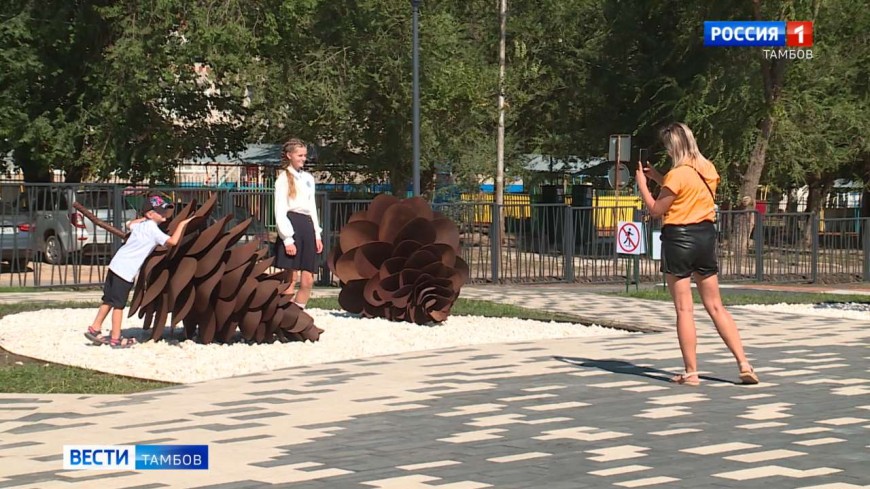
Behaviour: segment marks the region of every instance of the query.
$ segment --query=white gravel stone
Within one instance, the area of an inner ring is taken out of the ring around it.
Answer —
[[[473,316],[453,316],[438,326],[419,326],[407,323],[395,323],[380,319],[362,319],[344,312],[312,309],[308,310],[317,325],[326,331],[318,342],[253,345],[203,345],[192,342],[174,340],[144,343],[127,349],[113,349],[107,346],[94,346],[83,336],[97,309],[46,309],[4,316],[0,321],[0,346],[13,353],[50,362],[81,367],[120,375],[179,383],[190,383],[292,367],[410,352],[478,344],[520,342],[554,338],[616,336],[633,333],[597,326],[503,318],[496,319]],[[147,337],[147,332],[142,331],[140,318],[124,318],[122,329],[124,336]],[[103,325],[103,333],[109,334],[111,317]],[[175,335],[184,335],[180,327],[175,330]]]
[[[755,310],[769,312],[778,312],[802,315],[800,314],[841,319],[853,319],[866,321],[870,321],[870,304],[866,303],[830,303],[808,304],[795,304],[779,303],[767,305],[758,304],[744,305],[739,307]]]

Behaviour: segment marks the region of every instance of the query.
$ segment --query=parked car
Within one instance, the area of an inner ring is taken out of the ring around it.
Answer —
[[[44,261],[50,264],[62,264],[75,254],[110,257],[113,250],[113,236],[87,219],[71,205],[76,201],[87,208],[102,220],[115,225],[114,188],[78,189],[71,187],[37,187],[29,189],[28,201],[35,220],[35,250],[41,251]],[[137,211],[122,198],[122,208],[118,221],[122,224],[136,217]]]
[[[11,201],[0,201],[0,260],[10,263],[12,271],[26,271],[27,265],[32,256],[33,238],[32,231],[34,227],[28,212],[26,201],[17,198]]]

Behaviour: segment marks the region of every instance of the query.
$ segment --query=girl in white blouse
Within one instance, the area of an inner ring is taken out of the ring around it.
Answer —
[[[275,267],[291,270],[291,285],[284,294],[292,294],[298,277],[300,281],[299,289],[293,301],[303,308],[310,297],[317,265],[317,255],[321,253],[323,248],[321,237],[322,230],[319,224],[315,198],[315,181],[311,174],[302,170],[307,158],[307,148],[304,142],[298,139],[290,139],[282,146],[282,168],[278,172],[275,184],[275,214],[278,236],[274,245]]]

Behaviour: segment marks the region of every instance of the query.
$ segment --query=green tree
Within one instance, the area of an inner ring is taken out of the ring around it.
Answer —
[[[411,178],[411,9],[409,3],[375,0],[325,2],[284,0],[274,3],[274,11],[281,12],[284,21],[274,23],[273,36],[263,36],[262,55],[268,67],[269,82],[255,104],[261,137],[272,140],[283,139],[292,134],[326,145],[320,159],[329,167],[362,172],[372,178],[391,181],[396,189],[403,189]],[[485,2],[424,2],[421,11],[421,97],[422,175],[424,192],[432,191],[436,166],[447,163],[458,174],[469,175],[487,160],[479,150],[490,135],[494,111],[489,97],[494,93],[495,75],[486,56],[488,47],[481,42],[490,34],[474,7]]]
[[[256,25],[259,15],[246,2],[231,0],[201,0],[194,2],[177,0],[146,4],[133,1],[116,3],[99,9],[102,20],[111,26],[112,40],[105,48],[103,61],[92,81],[100,90],[101,97],[95,111],[99,118],[90,126],[87,159],[94,171],[103,176],[113,173],[137,181],[171,181],[175,166],[187,158],[214,155],[242,150],[248,138],[246,96],[261,71],[256,58],[256,33],[248,25]]]
[[[22,167],[27,181],[47,181],[52,169],[65,170],[67,181],[80,181],[84,176],[104,177],[112,173],[138,181],[171,180],[174,166],[191,156],[212,155],[239,149],[247,137],[245,93],[251,75],[257,73],[252,31],[248,26],[258,21],[256,10],[248,9],[248,3],[231,0],[201,0],[194,2],[178,0],[154,3],[93,1],[71,2],[52,1],[40,2],[18,1],[4,4],[0,40],[3,53],[15,71],[4,73],[0,110],[5,116],[1,127],[4,149],[13,151],[15,162]]]
[[[768,173],[770,179],[786,180],[796,186],[808,185],[807,211],[817,216],[824,203],[825,198],[837,179],[853,179],[868,182],[867,176],[862,175],[865,154],[870,153],[870,144],[866,135],[870,133],[870,91],[868,87],[870,52],[868,48],[870,17],[865,10],[846,0],[831,1],[820,9],[814,26],[817,33],[813,49],[814,59],[795,63],[786,80],[790,89],[782,95],[782,109],[778,116],[779,128],[770,140],[770,156],[775,164]],[[805,225],[804,238],[808,243],[811,238],[811,226]]]
[[[51,168],[66,170],[72,180],[80,178],[84,165],[81,158],[89,121],[92,116],[90,109],[100,97],[89,81],[95,65],[99,63],[107,27],[100,23],[92,2],[47,1],[43,2],[11,1],[5,3],[0,12],[0,50],[8,68],[0,76],[2,91],[0,98],[0,137],[4,152],[12,150],[15,162],[22,168],[27,181],[49,181]]]

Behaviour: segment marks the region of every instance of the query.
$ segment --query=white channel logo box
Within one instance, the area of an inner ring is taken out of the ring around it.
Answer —
[[[63,454],[64,470],[135,470],[136,445],[64,445]]]

